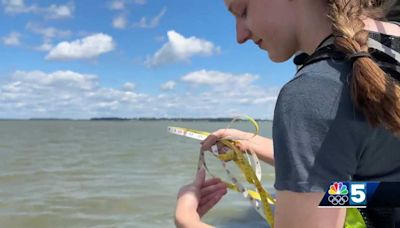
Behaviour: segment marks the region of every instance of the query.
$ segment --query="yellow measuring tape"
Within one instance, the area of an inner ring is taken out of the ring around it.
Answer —
[[[268,223],[272,228],[274,225],[274,221],[272,209],[272,205],[275,204],[275,200],[263,187],[261,183],[261,168],[257,157],[253,151],[249,151],[252,153],[255,169],[251,166],[251,162],[244,157],[243,152],[238,149],[237,144],[239,139],[220,139],[218,142],[222,143],[226,147],[230,149],[224,154],[219,154],[217,145],[213,145],[211,148],[211,153],[219,159],[227,174],[233,183],[226,183],[227,187],[242,194],[244,197],[248,199],[256,210]],[[186,128],[174,127],[168,127],[168,132],[178,135],[200,140],[204,140],[211,133]],[[227,167],[226,162],[228,162],[232,161],[237,165],[244,175],[248,183],[255,186],[256,190],[252,190],[246,189],[243,185],[239,183],[238,179],[234,177],[232,173]],[[209,173],[204,157],[204,151],[200,151],[199,162],[199,168],[203,165]],[[244,117],[251,122],[256,129],[254,135],[259,134],[259,127],[256,121],[250,117],[246,116]]]

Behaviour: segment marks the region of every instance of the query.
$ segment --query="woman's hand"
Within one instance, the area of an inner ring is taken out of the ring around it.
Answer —
[[[210,150],[212,145],[217,144],[219,153],[225,153],[227,148],[222,144],[217,142],[222,138],[226,138],[236,140],[240,143],[237,144],[238,149],[244,152],[251,151],[255,152],[258,158],[271,165],[274,166],[273,140],[258,135],[254,136],[254,134],[234,129],[219,129],[211,134],[204,140],[201,143],[201,148],[203,151]]]
[[[225,195],[227,191],[227,187],[220,179],[214,178],[205,181],[205,169],[201,168],[198,172],[195,179],[193,183],[183,186],[180,190],[178,194],[177,206],[175,214],[175,222],[177,227],[185,227],[206,226],[206,224],[201,223],[200,218],[219,202],[221,198]]]
[[[229,149],[217,141],[223,138],[234,139],[247,139],[251,138],[252,134],[238,130],[234,129],[220,129],[212,133],[205,139],[201,142],[201,148],[203,151],[210,150],[212,145],[217,144],[219,153],[224,153]],[[240,143],[237,145],[240,150],[244,152],[248,150],[249,149],[249,145],[247,140],[238,140]]]

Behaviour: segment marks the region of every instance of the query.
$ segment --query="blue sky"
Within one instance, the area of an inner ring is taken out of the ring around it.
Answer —
[[[108,1],[88,0],[81,1],[17,0],[1,0],[0,23],[0,118],[81,118],[104,117],[229,117],[240,114],[247,114],[257,118],[272,118],[277,95],[281,87],[294,76],[295,68],[292,62],[277,64],[270,61],[266,52],[260,50],[252,41],[240,46],[236,41],[234,17],[226,10],[223,1],[207,0],[112,0]]]

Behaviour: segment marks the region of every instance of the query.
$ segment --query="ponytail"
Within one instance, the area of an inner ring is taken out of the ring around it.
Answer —
[[[353,63],[352,75],[350,79],[350,86],[351,96],[356,108],[363,112],[372,127],[376,127],[380,126],[386,129],[395,135],[400,137],[400,87],[399,82],[395,81],[392,77],[387,76],[385,72],[380,68],[374,60],[366,55],[358,55],[358,57],[351,59]],[[364,28],[365,25],[360,18],[366,11],[366,6],[377,7],[373,3],[378,1],[382,3],[382,0],[329,0],[328,16],[332,22],[332,28],[335,39],[335,44],[337,48],[348,56],[368,52],[368,41],[369,33]],[[371,9],[370,12],[378,12],[378,10]]]

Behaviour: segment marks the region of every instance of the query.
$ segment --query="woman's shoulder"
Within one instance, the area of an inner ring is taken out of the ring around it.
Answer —
[[[354,111],[351,101],[347,79],[348,75],[351,71],[349,65],[343,62],[336,62],[329,60],[324,60],[305,67],[290,81],[283,86],[278,97],[275,111],[277,116],[284,112],[305,118],[324,119],[326,120],[335,118],[339,110],[339,106],[341,106],[340,112],[345,112],[351,115]]]
[[[294,78],[289,83],[298,79],[305,76],[308,77],[315,77],[333,80],[337,81],[342,78],[340,77],[347,76],[351,73],[352,67],[352,63],[349,61],[347,61],[343,58],[323,58],[319,61],[317,56],[315,61],[312,61],[301,67],[299,69],[296,73]]]
[[[311,64],[303,68],[303,69],[296,73],[295,77],[284,85],[281,91],[281,95],[287,95],[291,96],[298,95],[303,95],[310,98],[315,97],[320,97],[324,95],[335,96],[348,84],[348,78],[351,71],[351,65],[343,61],[327,60],[324,60]]]

